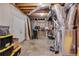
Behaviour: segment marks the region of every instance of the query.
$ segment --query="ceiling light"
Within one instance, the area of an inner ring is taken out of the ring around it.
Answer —
[[[39,5],[42,5],[44,3],[39,3]]]
[[[41,16],[44,16],[44,13],[40,13]]]

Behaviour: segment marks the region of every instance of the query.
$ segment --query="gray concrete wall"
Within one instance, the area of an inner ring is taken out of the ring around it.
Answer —
[[[27,25],[29,24],[26,24],[27,22],[28,17],[22,13],[22,12],[12,5],[10,4],[6,4],[8,3],[4,4],[2,4],[4,3],[0,4],[0,25],[9,26],[10,28],[10,33],[14,35],[15,38],[19,38],[19,42],[22,42],[25,38],[25,32],[28,38],[28,36],[27,31],[28,33],[28,29]],[[25,30],[25,24],[26,26],[26,33]]]

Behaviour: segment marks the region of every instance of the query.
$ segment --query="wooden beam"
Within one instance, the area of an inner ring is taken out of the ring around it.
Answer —
[[[34,13],[30,16],[40,16],[40,13]],[[45,16],[49,13],[44,13],[43,16]],[[25,12],[23,13],[28,14],[30,12]]]
[[[46,9],[42,10],[39,10],[35,12],[37,13],[48,13],[50,11]],[[29,10],[30,9],[26,10],[25,9],[21,11],[28,13],[26,12],[31,12],[32,10],[31,9]]]
[[[38,4],[36,3],[16,3],[16,6],[38,6]]]
[[[24,10],[29,9],[35,9],[37,7],[32,7],[22,6],[17,8],[22,9],[26,9]]]
[[[40,13],[33,13],[32,16],[40,16]],[[45,16],[49,13],[44,13],[43,16]]]
[[[27,14],[31,12],[33,10],[20,10],[24,13]]]

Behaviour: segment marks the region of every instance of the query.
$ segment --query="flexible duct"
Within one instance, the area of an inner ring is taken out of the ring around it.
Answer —
[[[42,9],[49,8],[50,6],[50,4],[43,4],[39,6],[35,9],[31,11],[28,15],[30,15],[35,12]]]

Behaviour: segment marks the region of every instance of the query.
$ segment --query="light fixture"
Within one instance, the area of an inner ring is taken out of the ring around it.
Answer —
[[[40,13],[40,16],[44,16],[44,13]]]
[[[38,5],[42,5],[44,3],[38,3]]]

